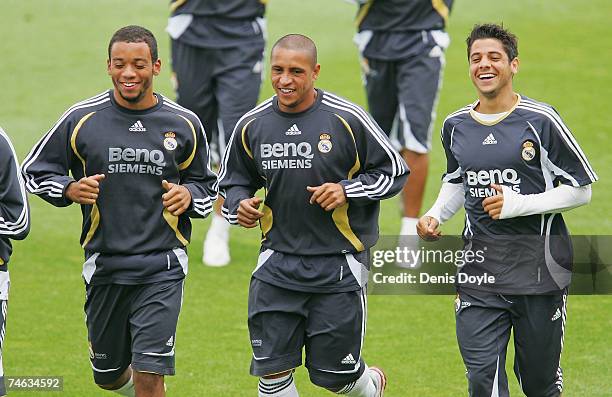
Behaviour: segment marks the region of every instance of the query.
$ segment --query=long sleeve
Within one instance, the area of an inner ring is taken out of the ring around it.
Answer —
[[[224,155],[219,174],[219,192],[225,199],[222,209],[222,214],[230,224],[237,224],[237,212],[240,202],[245,199],[253,196],[257,190],[263,186],[265,181],[262,176],[258,173],[254,163],[252,151],[248,143],[248,126],[254,119],[246,119],[243,120],[237,125]]]
[[[0,237],[7,237],[13,239],[22,239],[26,237],[29,231],[30,225],[29,209],[24,184],[20,173],[18,161],[13,147],[8,137],[2,129],[0,129]]]
[[[505,219],[538,214],[563,212],[589,203],[592,195],[590,185],[576,187],[563,184],[542,193],[524,195],[515,192],[510,188],[506,186],[502,186],[504,198],[500,219]]]
[[[408,167],[398,152],[394,149],[386,136],[371,117],[359,108],[347,124],[353,135],[360,163],[360,170],[353,174],[351,178],[339,182],[344,188],[347,200],[358,205],[389,198],[399,193],[404,185],[409,173]]]
[[[444,182],[441,187],[437,198],[434,204],[431,208],[425,215],[435,218],[441,224],[448,220],[458,211],[464,206],[465,200],[465,193],[462,184],[457,184],[446,182]]]
[[[189,217],[196,218],[203,218],[212,212],[213,204],[217,197],[217,192],[216,187],[217,177],[210,167],[210,155],[208,145],[202,125],[198,123],[194,136],[195,136],[194,148],[191,156],[186,161],[179,165],[180,179],[180,183],[190,191],[192,199],[192,203],[190,208],[187,213]]]
[[[73,118],[63,116],[54,126],[33,148],[24,161],[22,167],[22,171],[27,189],[30,193],[35,194],[55,206],[62,207],[70,205],[72,202],[65,197],[66,187],[75,180],[69,174],[74,154],[71,147],[70,138],[70,132],[74,127]]]

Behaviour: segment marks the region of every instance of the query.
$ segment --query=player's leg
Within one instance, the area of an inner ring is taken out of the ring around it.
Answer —
[[[216,122],[218,157],[222,158],[225,148],[231,137],[234,127],[240,118],[257,104],[262,78],[264,47],[256,45],[254,46],[243,46],[218,50],[218,62],[214,71],[215,87],[215,95],[218,105],[218,117]],[[223,200],[220,196],[214,205],[215,212],[204,242],[203,260],[205,264],[212,266],[223,266],[228,264],[231,260],[229,248],[229,224],[221,215]]]
[[[401,235],[416,235],[416,225],[420,212],[427,179],[432,129],[435,118],[435,109],[442,80],[442,73],[444,62],[444,55],[440,47],[436,46],[432,48],[428,47],[424,53],[397,63],[398,111],[397,135],[402,147],[402,154],[411,171],[410,175],[402,191],[403,215]]]
[[[341,293],[319,294],[314,294],[308,304],[309,313],[306,328],[306,365],[309,371],[310,379],[314,384],[339,394],[356,397],[379,397],[383,395],[386,385],[386,378],[383,372],[375,367],[368,367],[361,356],[362,347],[365,335],[367,312],[367,300],[365,288],[361,290]]]
[[[131,308],[130,327],[132,338],[132,368],[134,372],[134,383],[138,397],[161,397],[165,396],[164,385],[164,376],[170,376],[175,374],[175,352],[176,330],[183,297],[184,279],[153,283],[140,286],[139,292],[135,297]]]
[[[390,138],[393,144],[399,150],[399,142],[396,136],[392,133],[394,122],[396,117],[398,101],[397,96],[396,74],[395,63],[391,62],[364,58],[362,61],[362,73],[365,84],[369,112],[380,127]]]
[[[517,309],[518,315],[513,317],[515,352],[514,370],[524,393],[528,397],[559,397],[563,389],[563,375],[560,364],[566,317],[566,293],[553,295],[525,296],[513,297],[517,302]]]
[[[469,397],[509,397],[507,377],[505,370],[506,351],[511,329],[510,310],[511,303],[504,300],[497,295],[488,293],[467,293],[461,290],[455,302],[456,316],[456,332],[460,351],[467,370]]]
[[[248,316],[248,325],[253,353],[250,370],[251,375],[260,377],[258,387],[260,397],[297,397],[298,393],[293,378],[293,369],[302,364],[302,349],[304,345],[304,330],[306,313],[305,304],[308,299],[308,294],[276,287],[252,277],[249,289]]]
[[[6,396],[6,389],[4,375],[3,362],[4,340],[5,333],[6,327],[6,318],[8,303],[7,299],[0,300],[0,305],[1,309],[0,314],[1,329],[0,336],[0,396]],[[1,271],[1,273],[7,273],[8,272]]]
[[[86,321],[88,331],[90,359],[95,383],[101,388],[112,391],[125,396],[135,396],[130,366],[131,356],[130,349],[131,339],[129,331],[128,320],[133,291],[133,287],[110,284],[106,285],[86,285],[87,296],[85,305]]]
[[[175,88],[177,103],[195,113],[202,121],[209,143],[213,140],[212,134],[216,127],[217,104],[214,95],[214,83],[212,77],[215,60],[215,54],[214,50],[200,48],[184,44],[172,39],[171,43],[173,78]]]

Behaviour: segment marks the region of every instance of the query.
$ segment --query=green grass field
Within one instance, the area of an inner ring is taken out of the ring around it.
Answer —
[[[595,186],[592,203],[565,216],[573,234],[612,234],[612,172],[612,157],[607,139],[611,132],[612,116],[610,99],[612,48],[609,18],[612,8],[610,0],[568,1],[520,0],[510,1],[458,0],[453,10],[449,30],[452,38],[438,113],[437,127],[446,114],[474,100],[475,94],[468,78],[464,39],[472,25],[478,22],[502,22],[518,35],[521,67],[514,86],[525,95],[553,104],[573,131],[601,179]],[[121,26],[134,23],[149,27],[158,37],[164,70],[156,82],[156,90],[173,98],[169,80],[169,40],[164,32],[167,14],[166,1],[2,0],[0,7],[0,124],[11,135],[21,159],[69,106],[111,86],[106,71],[106,47],[111,34]],[[84,290],[81,278],[82,252],[79,245],[80,211],[76,206],[59,210],[32,196],[31,200],[33,227],[28,240],[16,243],[11,266],[12,286],[4,361],[6,375],[55,375],[64,377],[64,396],[107,396],[92,383],[83,313]],[[169,396],[255,396],[257,380],[247,374],[251,355],[246,324],[247,283],[257,255],[259,232],[233,229],[232,241],[233,264],[224,268],[205,268],[200,264],[202,240],[209,221],[196,221],[190,250],[191,266],[177,339],[177,376],[168,379]],[[455,340],[452,296],[370,296],[369,319],[364,358],[386,369],[390,380],[387,396],[448,397],[468,395],[464,371]],[[293,31],[310,35],[318,44],[322,68],[319,86],[364,105],[356,48],[352,45],[354,6],[339,0],[271,0],[268,9],[269,41]],[[612,397],[611,296],[571,296],[563,362],[567,397]],[[431,205],[437,193],[444,162],[438,139],[434,139],[430,176],[425,203]],[[391,235],[399,230],[398,200],[384,202],[381,220],[381,232]],[[305,369],[298,370],[297,383],[302,396],[324,396],[329,394],[310,385]],[[462,217],[458,215],[443,228],[448,235],[460,231]],[[512,395],[521,395],[508,363]],[[267,78],[261,98],[272,95]],[[35,396],[41,393],[21,392],[15,396]]]

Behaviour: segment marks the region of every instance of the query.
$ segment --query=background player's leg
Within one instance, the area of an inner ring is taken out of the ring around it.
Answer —
[[[461,291],[456,301],[456,332],[460,351],[467,370],[469,397],[509,397],[508,383],[505,368],[506,351],[511,329],[511,322],[509,308],[510,304],[494,294],[485,293],[473,294],[467,294]]]
[[[560,362],[566,318],[566,294],[558,294],[554,295],[522,296],[510,298],[517,300],[515,305],[518,314],[512,318],[514,331],[515,355],[514,370],[524,393],[528,397],[560,397],[563,387],[563,376]]]
[[[442,72],[444,60],[442,51],[438,50],[432,57],[429,51],[413,58],[397,63],[397,77],[399,104],[398,110],[399,118],[398,127],[399,131],[398,136],[402,145],[402,154],[411,171],[402,193],[403,215],[401,235],[416,235],[416,225],[420,212],[427,179],[429,159],[428,153],[431,145],[431,135],[433,124],[435,120],[435,109],[442,80]]]
[[[239,47],[218,50],[218,63],[214,72],[215,85],[214,92],[218,105],[218,117],[216,121],[217,141],[217,146],[220,158],[222,158],[226,145],[229,141],[234,128],[239,119],[257,104],[262,78],[263,52],[265,48],[258,46],[243,46]],[[221,207],[224,199],[219,198],[215,204],[215,213],[212,218],[211,225],[205,238],[203,250],[203,262],[210,266],[223,266],[229,264],[231,259],[229,247],[229,224],[221,215]]]
[[[397,86],[395,83],[396,75],[394,63],[372,59],[367,59],[362,65],[362,71],[364,78],[369,112],[380,127],[390,138],[393,144],[399,150],[399,142],[392,132],[395,118],[396,120],[397,98]]]
[[[156,374],[134,371],[134,381],[136,393],[136,397],[165,397],[164,380],[164,376]]]

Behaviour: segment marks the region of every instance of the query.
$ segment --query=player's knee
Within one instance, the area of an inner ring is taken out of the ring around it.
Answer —
[[[105,390],[117,390],[124,386],[130,379],[132,373],[130,369],[128,368],[120,375],[114,380],[100,379],[93,378],[97,386]]]
[[[528,380],[522,379],[522,389],[524,394],[528,397],[560,397],[560,392],[556,384],[552,384],[542,379],[530,379]]]

